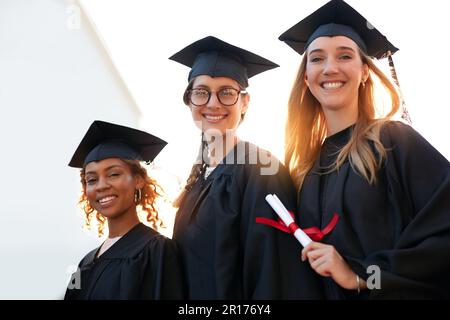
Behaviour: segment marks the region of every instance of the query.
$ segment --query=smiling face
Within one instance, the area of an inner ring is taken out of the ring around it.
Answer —
[[[220,90],[228,88],[240,91],[241,90],[237,82],[231,78],[223,77],[216,77],[214,78],[207,75],[201,75],[196,77],[193,83],[192,89],[205,89],[211,93],[211,96],[207,104],[200,106],[196,106],[189,102],[189,104],[194,122],[202,131],[207,133],[210,130],[218,130],[223,136],[228,131],[235,131],[241,121],[241,117],[247,110],[249,99],[248,94],[239,94],[237,101],[234,105],[228,106],[223,105],[218,99],[216,93]]]
[[[307,52],[307,59],[305,80],[311,92],[321,105],[325,113],[328,111],[340,111],[346,108],[345,112],[358,113],[358,91],[361,84],[367,79],[369,72],[368,66],[362,62],[358,47],[354,41],[344,36],[336,36],[334,37],[320,37],[314,40],[309,46]]]
[[[136,214],[136,205],[134,201],[135,190],[139,189],[143,187],[143,181],[141,177],[133,175],[129,166],[123,161],[117,158],[109,158],[96,162],[94,161],[87,164],[85,168],[85,190],[88,201],[93,208],[108,219],[114,219],[129,214]]]

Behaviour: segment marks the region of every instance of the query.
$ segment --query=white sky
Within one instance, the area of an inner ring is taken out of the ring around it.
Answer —
[[[160,1],[138,0],[80,0],[83,6],[91,17],[110,52],[112,58],[145,116],[142,128],[167,140],[169,144],[157,159],[157,163],[179,179],[185,179],[193,161],[199,141],[198,131],[194,126],[187,107],[183,103],[181,97],[187,83],[188,68],[167,59],[171,55],[192,42],[208,35],[214,35],[228,42],[259,54],[278,63],[281,67],[250,79],[251,102],[248,114],[240,129],[240,136],[283,157],[284,122],[287,100],[301,57],[277,38],[280,34],[328,1],[323,0],[237,1],[192,1],[172,0]],[[366,1],[350,0],[346,1],[355,8],[401,50],[393,56],[397,72],[413,122],[413,126],[445,156],[450,159],[450,144],[447,140],[449,106],[446,100],[448,91],[446,78],[450,71],[446,56],[449,52],[448,31],[444,23],[447,19],[445,1],[438,0],[420,1]],[[382,60],[381,67],[388,71],[388,60]]]

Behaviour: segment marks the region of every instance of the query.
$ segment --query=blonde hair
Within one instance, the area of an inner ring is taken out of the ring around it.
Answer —
[[[352,169],[360,174],[371,184],[375,184],[377,180],[376,175],[377,171],[386,157],[386,150],[380,140],[380,129],[400,108],[400,97],[395,87],[387,77],[374,63],[370,58],[360,51],[359,53],[363,64],[367,64],[369,68],[369,75],[364,85],[360,85],[358,95],[358,117],[350,139],[346,145],[340,150],[337,158],[330,168],[330,171],[338,170],[348,157]],[[322,144],[326,136],[326,128],[324,114],[320,104],[311,92],[305,82],[307,54],[305,54],[300,65],[290,96],[288,104],[288,117],[285,132],[285,161],[296,185],[300,191],[306,175],[311,169],[318,156]],[[384,116],[377,118],[377,107],[375,101],[375,76],[390,96],[391,104],[390,111]],[[371,142],[376,152],[372,151]]]
[[[144,186],[141,190],[141,197],[136,206],[140,206],[141,211],[146,212],[146,220],[154,230],[158,230],[158,228],[165,226],[158,216],[158,211],[155,203],[157,198],[161,196],[163,191],[156,181],[148,176],[146,168],[144,168],[138,160],[132,160],[120,159],[130,167],[132,175],[140,175],[144,181]],[[98,236],[103,236],[106,218],[94,209],[90,204],[87,198],[86,191],[85,170],[84,168],[80,171],[80,175],[82,187],[82,193],[79,200],[79,204],[85,214],[85,225],[88,229],[92,229],[92,223],[96,220]]]

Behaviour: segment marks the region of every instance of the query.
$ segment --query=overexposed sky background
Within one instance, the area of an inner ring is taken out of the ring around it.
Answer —
[[[251,102],[248,114],[240,129],[240,136],[274,152],[278,157],[283,158],[283,142],[287,100],[301,57],[277,38],[284,31],[327,2],[323,0],[237,1],[191,1],[173,0],[161,1],[137,0],[80,0],[81,4],[95,25],[116,65],[144,115],[142,128],[167,140],[170,145],[161,153],[157,163],[179,179],[185,180],[197,150],[199,135],[191,120],[190,113],[182,101],[182,95],[186,85],[189,69],[167,58],[190,43],[206,36],[211,35],[261,55],[279,64],[280,68],[261,74],[250,79]],[[450,72],[446,57],[450,47],[447,37],[445,1],[438,0],[390,1],[386,0],[374,1],[350,0],[346,1],[363,15],[395,45],[401,49],[393,57],[403,91],[415,129],[428,139],[445,157],[450,158],[447,123],[450,114],[447,99],[446,77]],[[378,64],[388,73],[388,60],[383,60]]]

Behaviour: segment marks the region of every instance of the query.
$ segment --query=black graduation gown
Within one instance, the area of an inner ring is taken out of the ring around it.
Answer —
[[[392,121],[387,123],[381,130],[381,142],[387,149],[387,158],[383,166],[378,172],[378,181],[376,185],[369,185],[366,180],[352,169],[348,161],[337,171],[319,176],[320,169],[331,164],[337,156],[336,151],[346,144],[351,134],[352,126],[326,139],[321,149],[320,160],[306,177],[299,195],[299,204],[300,226],[305,227],[315,226],[322,228],[329,223],[333,214],[337,213],[340,218],[334,230],[323,239],[324,243],[332,244],[359,276],[365,279],[376,274],[371,270],[366,269],[373,264],[381,269],[381,289],[363,290],[360,295],[356,295],[356,291],[348,291],[341,288],[330,278],[323,278],[326,288],[327,299],[395,299],[450,298],[450,169],[449,162],[412,128],[399,122]]]
[[[239,142],[236,146],[205,180],[199,179],[187,195],[176,215],[174,230],[174,238],[179,244],[184,265],[190,299],[293,299],[297,298],[310,299],[321,298],[320,281],[306,262],[302,263],[300,259],[301,246],[293,236],[266,225],[256,223],[256,217],[276,219],[276,215],[266,201],[265,196],[270,193],[275,193],[290,211],[295,207],[295,189],[286,168],[272,156],[271,161],[279,165],[278,173],[270,175],[261,175],[261,168],[268,167],[254,161],[254,156],[258,154],[257,147],[247,142]],[[241,146],[245,146],[245,155],[237,155]],[[258,149],[267,156],[267,151]]]
[[[111,299],[115,300],[130,299],[183,299],[183,282],[176,243],[143,224],[139,223],[95,260],[99,248],[92,251],[83,258],[79,265],[81,272],[81,289],[66,289],[65,300],[86,300]],[[74,284],[76,280],[70,282]]]

